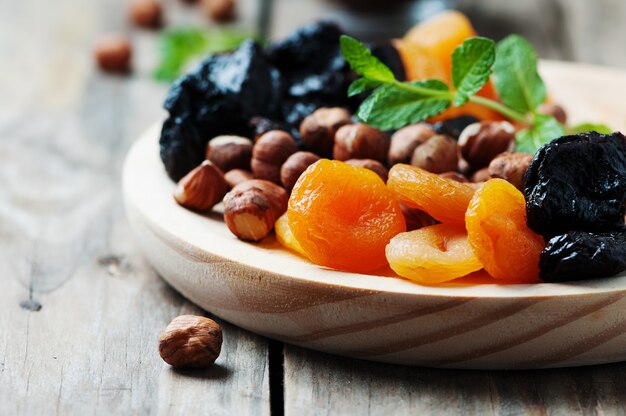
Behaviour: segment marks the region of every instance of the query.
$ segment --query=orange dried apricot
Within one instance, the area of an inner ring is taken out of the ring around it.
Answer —
[[[407,80],[412,81],[420,81],[430,79],[437,79],[450,84],[451,78],[451,71],[445,69],[441,62],[424,48],[414,43],[404,41],[400,39],[393,40],[393,45],[399,53],[404,66]]]
[[[416,167],[403,164],[396,164],[390,169],[387,185],[394,193],[400,202],[424,211],[440,222],[447,223],[462,227],[465,225],[465,213],[475,190],[471,185],[444,178]]]
[[[371,272],[386,266],[385,247],[391,238],[397,234],[406,230],[405,221],[399,205],[378,175],[367,169],[337,161],[322,159],[312,165],[301,175],[293,189],[290,199],[287,213],[290,227],[294,237],[298,241],[307,257],[316,264],[342,270],[356,272]]]
[[[387,259],[391,267],[398,275],[422,284],[434,284],[448,281],[465,276],[482,268],[482,264],[474,253],[468,241],[467,234],[464,228],[444,223],[422,228],[418,230],[399,234],[392,239],[386,248]]]
[[[539,264],[539,256],[545,245],[543,238],[530,230],[526,224],[526,204],[523,194],[509,182],[501,179],[490,179],[475,194],[470,202],[466,215],[466,226],[469,241],[476,255],[483,264],[486,271],[494,278],[509,281],[528,282],[538,282]]]
[[[279,243],[287,248],[292,250],[306,257],[304,250],[300,244],[293,235],[286,211],[284,214],[279,217],[275,224],[275,231],[277,239]]]

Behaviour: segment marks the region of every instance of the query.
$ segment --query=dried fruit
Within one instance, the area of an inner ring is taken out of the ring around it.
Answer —
[[[385,256],[385,246],[393,236],[405,230],[405,222],[399,206],[380,178],[373,172],[364,168],[349,165],[342,162],[322,159],[309,167],[301,176],[293,189],[289,202],[288,216],[293,234],[302,247],[307,256],[316,264],[342,270],[356,272],[369,272],[377,270],[387,264]]]
[[[481,120],[471,115],[462,115],[457,117],[451,118],[436,122],[432,127],[434,131],[438,134],[443,134],[458,140],[459,137],[464,129],[471,124],[477,123]]]
[[[465,213],[475,190],[472,186],[449,179],[443,178],[436,174],[431,173],[413,166],[398,164],[390,169],[387,185],[394,193],[400,202],[421,209],[436,219],[444,223],[449,223],[461,227],[465,225]]]
[[[626,232],[622,229],[609,232],[599,233],[573,231],[551,238],[541,254],[539,264],[541,279],[547,282],[559,282],[599,278],[612,276],[626,270]]]
[[[538,281],[539,267],[539,256],[545,245],[542,237],[531,231],[526,224],[526,216],[524,195],[512,185],[503,179],[490,179],[473,196],[466,213],[466,227],[469,241],[476,255],[480,260],[487,272],[494,278],[509,281],[530,283]]]
[[[167,363],[176,368],[203,368],[213,364],[221,352],[222,340],[222,331],[218,323],[206,317],[189,315],[181,315],[174,319],[166,328],[159,338],[159,352],[162,359]]]
[[[526,173],[524,189],[529,228],[545,236],[551,236],[565,233],[573,230],[598,232],[611,230],[624,224],[624,202],[626,198],[626,138],[620,133],[605,135],[591,132],[570,136],[563,136],[545,145],[537,152]]]
[[[287,213],[285,213],[279,217],[275,224],[275,230],[277,239],[280,244],[296,252],[305,257],[307,257],[304,250],[298,241],[297,241],[292,232]]]
[[[228,186],[224,178],[222,171],[210,161],[205,160],[202,164],[190,172],[178,182],[177,186],[174,193],[174,198],[180,205],[192,210],[201,211],[205,211],[210,210],[213,206],[221,201],[228,190]]]
[[[464,228],[448,224],[437,224],[422,228],[418,230],[399,234],[392,238],[386,248],[386,255],[391,267],[398,275],[423,284],[434,284],[449,281],[466,275],[481,269],[482,265],[474,253],[468,241],[467,234]]]

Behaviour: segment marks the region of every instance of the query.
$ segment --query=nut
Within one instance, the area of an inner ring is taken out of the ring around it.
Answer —
[[[291,191],[300,176],[309,166],[318,161],[320,157],[313,153],[309,152],[300,151],[291,155],[282,166],[280,171],[281,181],[287,191]]]
[[[236,4],[235,0],[202,0],[201,4],[207,15],[212,19],[218,22],[224,22],[233,20],[235,17],[235,8]]]
[[[205,160],[202,164],[194,169],[182,178],[178,183],[174,193],[174,199],[182,206],[189,209],[197,211],[205,211],[209,210],[216,204],[220,202],[228,190],[228,186],[224,178],[222,171],[210,161]]]
[[[485,121],[477,123],[471,124],[464,129],[459,138],[458,144],[459,144],[463,158],[469,163],[473,170],[477,170],[487,166],[494,157],[503,152],[513,150],[515,143],[515,129],[513,125],[506,121]]]
[[[487,180],[491,179],[491,177],[489,173],[489,169],[486,167],[477,171],[473,174],[471,178],[471,182],[476,183],[486,182]]]
[[[541,114],[554,116],[557,121],[562,124],[566,124],[567,120],[567,115],[564,109],[560,105],[553,103],[545,103],[541,104],[537,110],[537,112]]]
[[[436,220],[433,219],[430,215],[423,211],[417,208],[411,207],[403,203],[399,203],[402,212],[406,221],[407,231],[411,231],[419,229],[428,226],[436,224]]]
[[[423,143],[436,134],[432,128],[426,124],[415,124],[400,129],[392,135],[388,156],[389,167],[399,163],[410,163],[415,148]]]
[[[448,136],[442,135],[435,135],[416,147],[411,159],[411,164],[418,167],[433,173],[441,173],[457,169],[458,163],[458,153],[457,144],[453,139]]]
[[[233,169],[224,174],[224,178],[229,187],[232,188],[238,184],[254,178],[251,172],[241,169]]]
[[[339,128],[335,136],[335,141],[333,151],[334,159],[342,161],[350,159],[373,159],[385,164],[389,145],[389,140],[385,133],[381,131],[362,123],[357,123],[343,126]]]
[[[455,181],[458,182],[465,183],[469,182],[467,178],[462,174],[458,172],[454,171],[449,171],[447,172],[441,173],[439,176],[446,179],[450,179]]]
[[[214,163],[224,172],[234,169],[240,169],[249,170],[252,154],[253,145],[252,141],[244,137],[225,135],[223,136],[217,136],[208,142],[206,152],[206,158]]]
[[[130,67],[130,63],[132,52],[129,40],[125,36],[117,35],[105,35],[98,40],[95,47],[95,57],[98,64],[101,69],[107,72],[127,72]]]
[[[280,175],[280,171],[282,164],[286,161],[289,156],[298,151],[297,143],[289,133],[279,130],[272,130],[262,135],[253,147],[251,167],[254,178],[268,180],[277,184],[281,184]]]
[[[388,171],[386,167],[378,161],[371,159],[348,159],[345,163],[356,166],[359,166],[370,170],[377,174],[386,184],[388,177]]]
[[[279,186],[266,180],[253,179],[236,185],[224,198],[224,219],[231,232],[240,239],[250,241],[259,241],[266,237],[272,230],[276,221],[287,209],[288,196],[286,191]]]
[[[305,118],[300,125],[299,133],[306,148],[323,157],[328,158],[332,156],[336,131],[343,126],[351,123],[351,117],[349,112],[345,108],[336,107],[334,108],[320,108]]]
[[[506,152],[493,159],[489,165],[488,170],[491,177],[504,179],[511,183],[519,190],[523,190],[524,176],[533,158],[533,154],[527,153],[510,153]]]
[[[222,340],[222,331],[218,323],[206,317],[190,315],[181,315],[172,320],[159,337],[159,352],[162,359],[175,368],[203,368],[213,364],[221,352]]]
[[[148,28],[158,28],[162,22],[162,9],[160,3],[156,0],[134,0],[131,5],[130,12],[131,21],[138,26]]]

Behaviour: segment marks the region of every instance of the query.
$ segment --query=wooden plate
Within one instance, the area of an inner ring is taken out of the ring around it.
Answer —
[[[564,284],[509,285],[481,284],[471,280],[434,287],[417,285],[399,278],[345,273],[321,268],[280,247],[272,236],[259,245],[240,242],[228,231],[219,212],[201,215],[180,208],[172,198],[173,184],[166,175],[158,155],[159,126],[154,126],[139,139],[127,157],[124,173],[124,190],[128,217],[138,243],[147,257],[161,275],[187,298],[216,315],[245,329],[289,343],[325,352],[375,361],[427,366],[461,368],[535,368],[585,365],[626,360],[626,273],[615,278]],[[626,118],[623,94],[626,90],[626,74],[614,70],[545,61],[541,69],[554,100],[563,104],[574,121],[587,120],[607,122],[617,129],[623,129]]]

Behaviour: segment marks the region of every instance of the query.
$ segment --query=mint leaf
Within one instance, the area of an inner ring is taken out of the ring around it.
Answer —
[[[581,123],[574,126],[569,129],[572,134],[582,133],[594,131],[601,134],[609,134],[614,131],[608,126],[604,124],[595,123],[591,123],[585,122],[587,123]]]
[[[371,51],[362,43],[355,39],[343,34],[340,38],[341,51],[344,58],[356,73],[368,79],[382,83],[394,82],[395,78],[391,70],[383,63],[379,59],[372,55]]]
[[[437,115],[449,107],[451,103],[445,92],[449,92],[448,86],[443,82],[436,80],[426,80],[428,81],[384,85],[376,89],[360,106],[357,115],[359,119],[373,126],[382,130],[398,129],[406,125],[416,123],[430,117]],[[421,92],[412,91],[410,87],[417,87],[416,90],[425,90]]]
[[[511,35],[499,42],[496,48],[496,58],[494,68],[494,84],[502,102],[512,109],[525,113],[533,112],[546,98],[546,89],[537,69],[537,58],[536,53],[532,45],[519,35]]]
[[[454,106],[460,106],[467,102],[469,98],[480,90],[486,83],[489,79],[495,59],[496,54],[495,43],[493,40],[482,37],[475,37],[467,40],[461,45],[455,49],[452,55],[452,80],[457,92],[454,102]]]
[[[565,133],[563,126],[552,116],[536,114],[535,121],[532,127],[519,131],[516,135],[517,145],[516,150],[520,152],[534,153],[544,144],[556,138],[563,136]]]
[[[351,97],[377,87],[381,85],[380,82],[372,80],[365,78],[360,78],[351,83],[348,89],[348,97]]]

